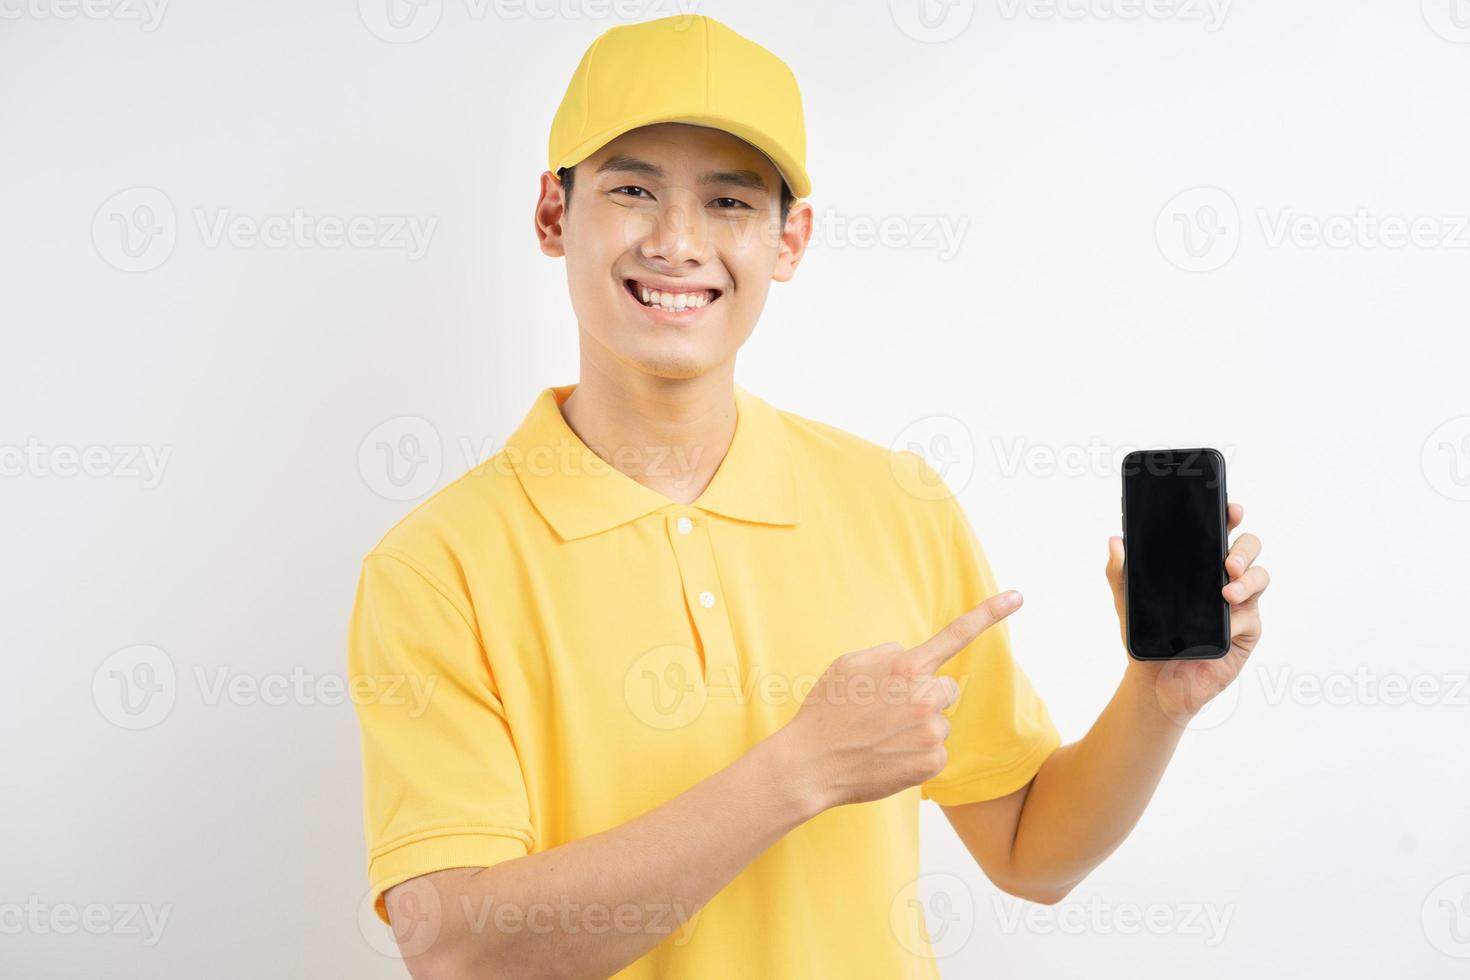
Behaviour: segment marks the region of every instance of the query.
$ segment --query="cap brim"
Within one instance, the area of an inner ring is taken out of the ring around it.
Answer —
[[[589,137],[578,143],[553,164],[552,170],[576,165],[616,138],[637,128],[662,122],[677,122],[717,129],[734,135],[758,149],[771,161],[798,199],[810,195],[810,181],[804,169],[779,147],[778,143],[766,133],[753,126],[713,113],[683,113],[679,114],[655,114],[645,118],[636,118]]]

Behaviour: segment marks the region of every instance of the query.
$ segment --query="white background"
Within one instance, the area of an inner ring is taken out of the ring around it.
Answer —
[[[1217,445],[1275,580],[1264,604],[1266,635],[1239,686],[1190,732],[1134,836],[1059,907],[1020,906],[988,885],[933,804],[925,804],[924,863],[945,976],[1452,977],[1469,968],[1470,871],[1465,553],[1470,546],[1469,231],[1470,4],[1457,0],[1205,4],[1204,0],[932,1],[927,16],[895,3],[718,3],[699,7],[788,60],[805,94],[818,238],[794,282],[776,286],[736,377],[774,405],[937,458],[962,498],[1002,583],[1028,596],[1011,627],[1018,654],[1069,740],[1086,733],[1125,664],[1102,568],[1118,519],[1118,463],[1130,447]],[[537,251],[531,217],[551,116],[586,45],[614,23],[675,13],[675,7],[430,0],[395,29],[382,1],[130,4],[0,0],[0,265],[4,278],[0,407],[3,681],[0,685],[0,974],[18,977],[403,977],[384,929],[367,918],[356,718],[339,691],[359,558],[416,501],[498,448],[544,386],[576,381],[576,338],[562,265]],[[210,234],[222,218],[248,230],[297,211],[313,220],[367,218],[366,243],[326,248],[318,238],[276,246]],[[419,435],[417,481],[399,488],[376,443],[411,449]],[[392,233],[396,218],[430,231],[421,255]]]

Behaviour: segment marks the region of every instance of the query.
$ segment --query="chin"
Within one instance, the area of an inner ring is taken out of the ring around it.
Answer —
[[[714,362],[710,360],[672,355],[651,355],[647,352],[641,352],[637,357],[628,358],[642,373],[655,377],[676,380],[695,378],[707,373],[713,368]]]

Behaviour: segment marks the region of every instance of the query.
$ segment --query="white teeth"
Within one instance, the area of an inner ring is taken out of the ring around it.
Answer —
[[[689,309],[701,308],[713,301],[713,294],[710,290],[696,293],[662,293],[656,290],[651,290],[641,284],[637,284],[639,297],[645,305],[656,306],[668,312],[673,312]]]

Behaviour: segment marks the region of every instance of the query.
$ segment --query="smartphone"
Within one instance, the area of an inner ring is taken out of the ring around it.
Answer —
[[[1224,564],[1227,552],[1226,482],[1223,456],[1213,448],[1148,450],[1129,453],[1124,459],[1122,505],[1125,548],[1124,573],[1127,637],[1130,656],[1141,661],[1221,658],[1230,648],[1229,607],[1221,592],[1228,579]]]

